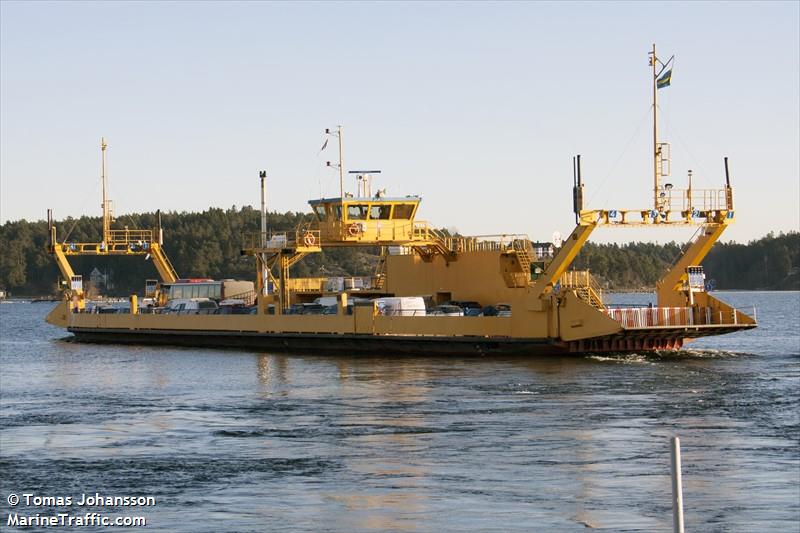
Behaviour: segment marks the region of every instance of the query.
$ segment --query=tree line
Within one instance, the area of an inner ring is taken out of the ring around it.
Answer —
[[[717,243],[702,262],[708,283],[716,289],[754,290],[758,289],[781,290],[800,290],[800,233],[795,232],[775,234],[771,232],[762,238],[744,244],[734,243]],[[574,262],[575,269],[589,269],[603,286],[612,290],[624,290],[651,289],[680,256],[687,244],[671,242],[666,244],[636,242],[622,245],[614,244],[598,244],[590,242],[586,244]]]
[[[165,249],[177,272],[184,277],[197,277],[251,279],[255,277],[254,258],[240,255],[244,235],[260,232],[260,213],[250,206],[234,207],[227,209],[214,208],[198,213],[162,213],[161,220],[165,235]],[[720,289],[800,289],[800,232],[776,235],[771,233],[761,239],[744,244],[730,243],[717,244],[704,261],[707,277]],[[0,229],[0,288],[14,295],[41,296],[57,293],[58,268],[47,250],[49,235],[46,221],[7,221]],[[650,289],[680,254],[682,246],[676,243],[660,244],[637,242],[622,245],[588,243],[576,259],[573,267],[591,271],[607,289],[617,290]],[[144,280],[158,277],[153,263],[140,257],[109,257],[78,256],[69,258],[73,269],[87,280],[94,267],[113,281],[113,288],[105,294],[121,296],[142,291]],[[310,254],[292,268],[292,276],[363,276],[373,274],[378,260],[379,248],[327,248],[320,253]],[[98,242],[102,233],[101,217],[83,217],[57,221],[60,242]],[[296,212],[268,213],[268,226],[272,232],[292,232],[297,225],[310,219],[311,215]],[[156,213],[127,214],[115,222],[115,228],[128,227],[132,229],[154,228],[158,222]]]

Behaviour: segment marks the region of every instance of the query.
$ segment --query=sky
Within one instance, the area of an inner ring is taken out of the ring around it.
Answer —
[[[386,188],[390,196],[422,195],[423,201],[418,218],[471,235],[526,233],[535,240],[549,240],[555,230],[566,236],[572,229],[572,156],[581,153],[588,208],[643,209],[652,205],[651,73],[647,56],[654,42],[662,59],[675,55],[671,87],[659,90],[660,137],[671,144],[672,174],[667,180],[682,188],[691,168],[696,188],[721,188],[724,183],[723,157],[729,157],[738,220],[722,239],[746,242],[771,232],[800,230],[800,2],[785,2],[359,3],[351,2],[2,2],[0,6],[0,221],[43,219],[50,207],[58,218],[101,214],[100,137],[108,138],[110,194],[118,214],[148,211],[190,211],[260,204],[258,170],[268,171],[268,206],[271,211],[308,211],[307,199],[338,195],[338,174],[324,163],[337,157],[332,145],[320,154],[325,128],[343,125],[345,169],[381,168],[373,188]],[[608,229],[595,232],[594,241],[686,239],[693,229]],[[346,176],[345,190],[355,191],[355,182]]]

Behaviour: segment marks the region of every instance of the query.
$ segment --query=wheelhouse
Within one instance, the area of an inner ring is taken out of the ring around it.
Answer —
[[[399,198],[376,197],[366,198],[322,198],[309,201],[323,239],[333,241],[411,239],[414,233],[415,219],[421,198],[417,196],[410,196]]]

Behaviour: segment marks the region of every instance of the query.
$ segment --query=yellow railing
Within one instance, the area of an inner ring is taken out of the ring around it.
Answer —
[[[294,236],[296,245],[302,247],[319,247],[321,244],[321,232],[318,230],[307,228],[298,228],[296,231]]]
[[[155,241],[153,230],[123,229],[125,230],[110,230],[108,236],[108,244],[131,243],[142,243]]]
[[[688,211],[693,210],[705,212],[707,211],[728,210],[733,209],[731,195],[728,189],[673,189],[663,191],[664,210],[673,210]]]
[[[251,232],[243,234],[242,239],[243,249],[268,248],[281,248],[286,247],[289,241],[287,232]]]
[[[596,279],[587,271],[568,271],[563,273],[560,279],[561,287],[565,289],[574,289],[580,298],[584,300],[591,305],[600,309],[604,308],[603,299],[603,291]]]
[[[586,287],[591,288],[599,294],[602,292],[602,289],[594,277],[593,277],[588,270],[585,271],[568,271],[563,273],[560,280],[562,288],[579,288]]]
[[[292,278],[288,280],[288,289],[293,292],[319,292],[324,290],[328,278],[322,277],[317,278]]]
[[[519,251],[523,251],[528,250],[530,241],[527,235],[519,234],[504,234],[500,235],[463,236],[451,237],[444,237],[443,240],[451,250],[458,252],[491,251],[506,250],[513,249]]]
[[[450,236],[432,227],[426,221],[414,221],[407,224],[397,224],[384,228],[368,229],[367,240],[406,242],[410,245],[416,242],[432,243],[443,252],[453,252],[496,251],[515,250],[521,253],[527,252],[533,258],[530,240],[526,234],[508,234],[469,236]],[[318,246],[342,241],[342,236],[328,225],[319,230],[309,226],[303,226],[292,232],[257,232],[245,233],[242,237],[243,249],[273,249]]]

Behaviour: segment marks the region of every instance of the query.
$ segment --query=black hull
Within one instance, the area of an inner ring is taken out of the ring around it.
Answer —
[[[484,337],[454,337],[329,334],[259,333],[243,332],[227,333],[214,331],[140,330],[70,328],[77,342],[125,344],[160,345],[230,349],[267,350],[286,352],[395,354],[402,355],[553,355],[570,353],[568,344],[548,339],[488,339]]]

